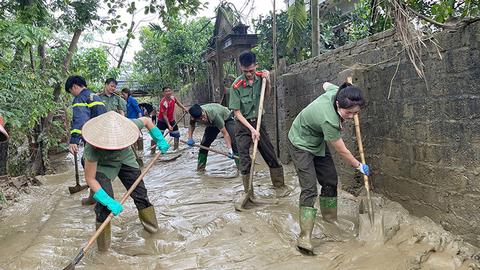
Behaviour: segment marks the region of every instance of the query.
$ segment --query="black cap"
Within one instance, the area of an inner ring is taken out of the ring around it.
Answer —
[[[202,115],[202,109],[200,105],[196,104],[195,104],[189,108],[189,112],[192,117],[195,118],[200,118]]]

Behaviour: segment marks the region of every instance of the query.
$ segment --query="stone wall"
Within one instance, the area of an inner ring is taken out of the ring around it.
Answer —
[[[480,22],[454,32],[443,32],[436,35],[435,40],[439,46],[438,50],[430,41],[424,41],[427,46],[421,53],[425,65],[426,79],[419,78],[392,31],[382,33],[297,64],[288,67],[285,74],[280,75],[277,83],[278,121],[278,134],[270,127],[271,136],[279,140],[279,153],[283,162],[288,162],[289,157],[285,147],[288,131],[296,115],[307,105],[322,93],[322,85],[325,80],[340,84],[339,72],[357,63],[361,63],[361,69],[355,69],[354,82],[365,91],[367,103],[360,116],[366,158],[373,171],[372,180],[375,190],[400,203],[414,214],[420,216],[425,215],[474,244],[480,245],[480,214],[478,210],[480,203],[480,90],[477,81],[480,76]],[[352,169],[334,156],[342,188],[352,191],[361,184],[353,179]],[[357,153],[352,124],[344,131],[344,139],[352,152]],[[272,127],[273,115],[267,113],[265,121]]]

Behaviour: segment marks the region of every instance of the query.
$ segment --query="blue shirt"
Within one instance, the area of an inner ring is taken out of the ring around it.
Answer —
[[[127,100],[127,118],[131,119],[135,119],[139,117],[139,112],[141,116],[142,115],[143,115],[142,111],[139,106],[138,103],[134,97],[130,96],[129,96]]]

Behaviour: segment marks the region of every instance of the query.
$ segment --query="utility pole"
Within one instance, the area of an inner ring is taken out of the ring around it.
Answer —
[[[280,153],[279,140],[278,116],[277,101],[278,97],[277,92],[277,87],[276,80],[279,73],[278,66],[277,43],[277,32],[276,9],[276,0],[273,0],[273,15],[272,13],[273,19],[272,39],[273,51],[274,68],[273,79],[273,102],[274,120],[275,126],[276,142],[277,154],[279,157]]]
[[[311,0],[311,5],[310,10],[311,8],[312,26],[312,57],[318,56],[319,52],[319,9],[318,0]]]

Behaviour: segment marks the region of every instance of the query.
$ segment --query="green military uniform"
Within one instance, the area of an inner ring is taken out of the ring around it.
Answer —
[[[339,87],[332,85],[327,88],[326,92],[315,100],[300,112],[300,113],[295,119],[288,134],[288,138],[293,145],[298,148],[309,152],[316,156],[325,156],[325,150],[326,146],[325,141],[333,141],[341,138],[341,124],[339,115],[338,115],[333,106],[334,100]]]
[[[237,146],[235,139],[235,122],[232,117],[232,112],[227,108],[217,103],[211,103],[209,104],[205,104],[200,106],[207,116],[206,126],[204,134],[201,143],[202,146],[209,147],[213,142],[216,138],[221,129],[225,128],[229,134],[231,139],[232,149],[235,156],[238,153]],[[200,149],[198,156],[197,170],[201,171],[205,169],[208,155],[208,150]],[[192,118],[190,122],[191,126],[195,127],[196,120]],[[239,165],[237,159],[235,161],[238,167]]]
[[[230,109],[239,109],[244,117],[248,120],[252,119],[256,119],[258,115],[259,104],[261,92],[262,83],[262,79],[260,73],[259,76],[254,76],[254,80],[252,85],[243,75],[240,76],[234,81],[232,89],[230,93],[229,106]]]
[[[120,97],[114,94],[113,94],[110,96],[109,96],[104,93],[103,93],[99,95],[102,99],[105,104],[107,111],[114,111],[118,113],[121,110],[126,113],[126,102]]]
[[[296,169],[301,189],[300,198],[300,207],[299,216],[301,232],[297,242],[297,246],[300,250],[309,254],[313,253],[313,248],[311,242],[311,233],[313,229],[316,217],[317,209],[313,206],[318,195],[317,186],[317,180],[321,187],[321,193],[319,198],[320,208],[323,218],[327,221],[332,222],[336,222],[337,218],[337,190],[338,178],[334,163],[325,141],[334,141],[341,138],[341,120],[334,105],[336,95],[338,91],[338,86],[330,85],[325,92],[311,103],[298,114],[293,123],[288,134],[289,141],[288,145],[292,159]]]
[[[234,82],[230,93],[229,108],[233,110],[239,110],[251,125],[256,128],[259,111],[261,90],[262,86],[262,72],[256,72],[252,82],[246,79],[245,75],[239,76]],[[281,196],[287,195],[289,191],[284,184],[283,168],[277,159],[275,151],[270,139],[264,123],[261,123],[260,130],[260,138],[258,142],[258,150],[269,167],[272,183],[277,190],[282,190]],[[245,193],[248,190],[254,191],[252,187],[248,187],[251,162],[250,151],[250,147],[253,143],[250,130],[244,125],[240,121],[236,121],[235,130],[236,141],[240,158],[240,171],[244,185]],[[236,205],[235,208],[244,208]],[[248,195],[253,196],[253,194]]]
[[[225,121],[231,118],[231,111],[227,108],[217,103],[209,103],[211,104],[207,104],[201,105],[202,110],[206,112],[208,119],[207,127],[208,126],[214,126],[220,130],[224,128],[225,126]]]
[[[112,198],[114,198],[114,194],[112,185],[112,181],[118,176],[118,177],[127,190],[132,186],[141,173],[131,146],[120,150],[107,150],[96,148],[86,142],[83,155],[85,159],[89,161],[97,162],[96,179],[104,191]],[[147,190],[142,180],[130,195],[136,205],[141,223],[148,232],[153,233],[157,232],[158,226],[154,208],[150,202],[147,194]],[[95,208],[97,227],[98,228],[108,216],[111,212],[108,208],[100,203],[96,203]],[[97,240],[98,247],[100,251],[105,251],[109,248],[110,242],[110,226],[109,224]],[[143,121],[139,119],[132,119],[139,129],[144,127]],[[109,136],[107,133],[105,136]]]

